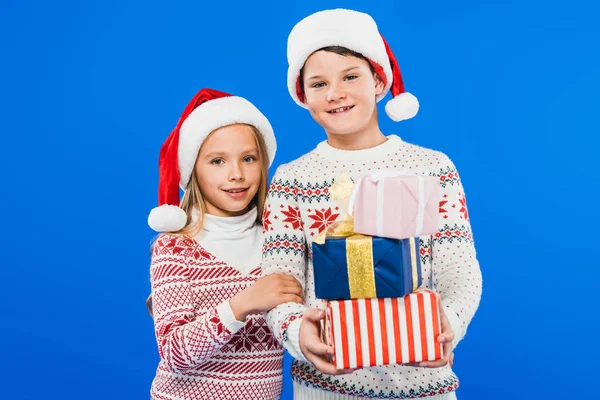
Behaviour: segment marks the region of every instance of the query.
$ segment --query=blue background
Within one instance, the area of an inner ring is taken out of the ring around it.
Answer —
[[[597,246],[598,155],[600,71],[598,8],[593,2],[503,1],[388,1],[220,2],[180,1],[171,3],[151,1],[4,1],[0,4],[1,82],[1,206],[0,375],[2,399],[146,399],[158,359],[152,324],[143,303],[149,291],[149,245],[154,235],[146,223],[148,211],[156,205],[158,151],[190,97],[204,85],[250,98],[271,120],[280,143],[275,165],[292,160],[313,148],[325,136],[306,111],[295,105],[286,90],[286,40],[291,27],[304,16],[321,9],[343,6],[371,13],[397,56],[408,89],[420,99],[422,109],[416,119],[393,124],[380,109],[382,131],[449,154],[462,175],[484,280],[483,300],[466,337],[456,350],[455,369],[461,380],[459,399],[573,399],[597,393],[596,366],[599,354],[596,334],[598,269]],[[283,398],[291,398],[291,384],[287,368]]]

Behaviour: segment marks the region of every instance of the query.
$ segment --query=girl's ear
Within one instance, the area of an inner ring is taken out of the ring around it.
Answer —
[[[385,86],[383,81],[377,73],[374,73],[375,87],[375,92],[376,96],[380,95],[383,91]]]

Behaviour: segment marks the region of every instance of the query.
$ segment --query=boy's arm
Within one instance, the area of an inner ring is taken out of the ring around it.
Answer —
[[[269,189],[263,213],[263,244],[262,271],[263,275],[282,273],[294,276],[306,291],[305,277],[308,252],[298,200],[298,183],[283,164],[277,169]],[[267,312],[266,321],[276,337],[293,357],[300,360],[307,361],[299,347],[299,330],[301,318],[307,308],[304,304],[290,303],[284,303]]]
[[[466,333],[467,328],[477,309],[480,301],[482,290],[482,276],[476,255],[464,190],[459,175],[452,161],[446,156],[442,154],[438,167],[442,196],[439,209],[440,215],[440,220],[438,232],[432,236],[432,261],[434,286],[441,297],[445,312],[454,334],[453,349]]]

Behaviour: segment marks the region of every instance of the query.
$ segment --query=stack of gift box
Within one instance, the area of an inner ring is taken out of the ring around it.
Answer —
[[[376,171],[365,176],[355,184],[346,176],[339,176],[330,192],[346,213],[346,218],[332,225],[312,242],[312,254],[316,297],[327,301],[327,312],[322,328],[323,340],[334,348],[333,362],[337,369],[341,369],[436,360],[442,358],[442,348],[436,339],[441,332],[438,295],[433,291],[422,287],[420,237],[436,233],[438,226],[440,192],[438,179],[434,177],[410,175],[395,171]]]

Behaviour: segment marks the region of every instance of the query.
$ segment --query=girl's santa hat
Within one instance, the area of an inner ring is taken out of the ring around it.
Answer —
[[[251,103],[246,99],[211,89],[201,89],[187,105],[176,126],[162,146],[159,158],[159,175],[158,206],[151,211],[148,217],[148,225],[157,232],[173,232],[184,228],[187,222],[187,215],[179,206],[180,199],[179,188],[185,190],[192,175],[200,147],[209,134],[219,128],[238,123],[253,125],[262,135],[266,145],[270,167],[276,152],[276,142],[272,126],[264,115]]]
[[[385,109],[389,117],[395,121],[402,121],[413,117],[418,113],[419,103],[415,96],[405,91],[401,73],[397,62],[389,46],[379,32],[376,24],[372,17],[365,13],[344,9],[336,9],[317,12],[300,21],[292,30],[288,39],[287,55],[289,67],[288,72],[288,91],[296,103],[305,108],[304,95],[300,85],[300,78],[299,74],[309,56],[314,52],[324,47],[333,46],[341,46],[361,54],[367,58],[384,83],[384,91],[376,97],[378,102],[391,90],[393,98],[387,102]]]

